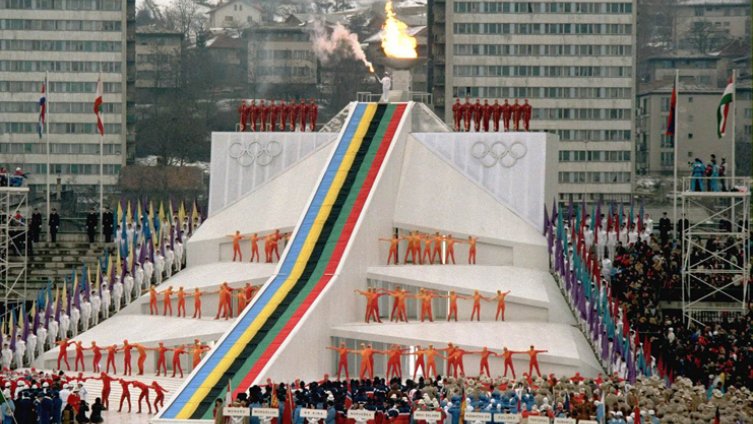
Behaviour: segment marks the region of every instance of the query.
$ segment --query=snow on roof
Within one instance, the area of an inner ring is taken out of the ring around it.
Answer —
[[[750,7],[750,0],[679,0],[678,4],[682,6],[731,6],[740,5]]]

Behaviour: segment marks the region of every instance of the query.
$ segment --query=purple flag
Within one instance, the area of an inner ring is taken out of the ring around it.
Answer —
[[[26,341],[28,337],[30,330],[30,324],[29,317],[28,313],[25,312],[25,308],[22,308],[22,312],[24,316],[23,328],[22,333],[22,340]]]

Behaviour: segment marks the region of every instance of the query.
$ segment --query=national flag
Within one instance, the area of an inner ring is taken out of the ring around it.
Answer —
[[[720,414],[720,410],[718,406],[717,406],[714,419],[713,424],[721,424]]]
[[[677,80],[676,78],[670,101],[669,114],[668,116],[667,127],[665,134],[669,136],[673,136],[675,131],[675,119],[677,100]]]
[[[720,103],[717,109],[717,133],[719,138],[725,137],[729,110],[734,98],[735,86],[735,80],[734,82],[731,76],[721,98]]]
[[[465,418],[465,413],[467,406],[467,399],[465,391],[464,385],[461,394],[461,402],[460,409],[459,424],[464,424]]]
[[[282,420],[282,424],[293,424],[292,416],[293,411],[295,408],[295,404],[293,398],[293,387],[290,385],[288,385],[287,388],[285,405],[284,406]]]
[[[46,73],[45,80],[41,87],[41,93],[39,101],[39,107],[38,130],[39,138],[41,139],[45,124],[46,124],[46,97],[47,77]]]
[[[104,137],[104,127],[101,115],[101,111],[103,100],[103,85],[100,72],[97,82],[96,87],[96,93],[94,103],[93,112],[95,113],[97,121],[97,129],[100,135]]]
[[[228,381],[225,399],[225,405],[228,406],[232,403],[232,394],[231,383],[231,379],[228,379]]]

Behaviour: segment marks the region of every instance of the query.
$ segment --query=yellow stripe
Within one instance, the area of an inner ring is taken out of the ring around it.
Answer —
[[[220,360],[215,368],[208,375],[204,382],[194,393],[175,419],[189,419],[200,403],[223,376],[232,363],[279,305],[295,283],[300,277],[319,237],[324,223],[344,182],[347,172],[350,168],[376,111],[376,104],[369,104],[366,108],[352,141],[344,156],[336,175],[305,241],[302,246],[301,251],[289,276],[252,323],[229,350],[225,357]]]

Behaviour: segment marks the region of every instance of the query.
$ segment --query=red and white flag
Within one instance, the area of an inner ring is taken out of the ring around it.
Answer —
[[[93,110],[96,116],[97,122],[97,130],[102,137],[104,134],[104,127],[101,114],[101,109],[103,101],[103,85],[101,77],[101,73],[98,77],[96,88],[96,97],[95,97]]]
[[[725,136],[729,110],[733,100],[735,88],[735,83],[731,77],[724,91],[719,105],[717,111],[717,129],[718,137],[721,138]]]

